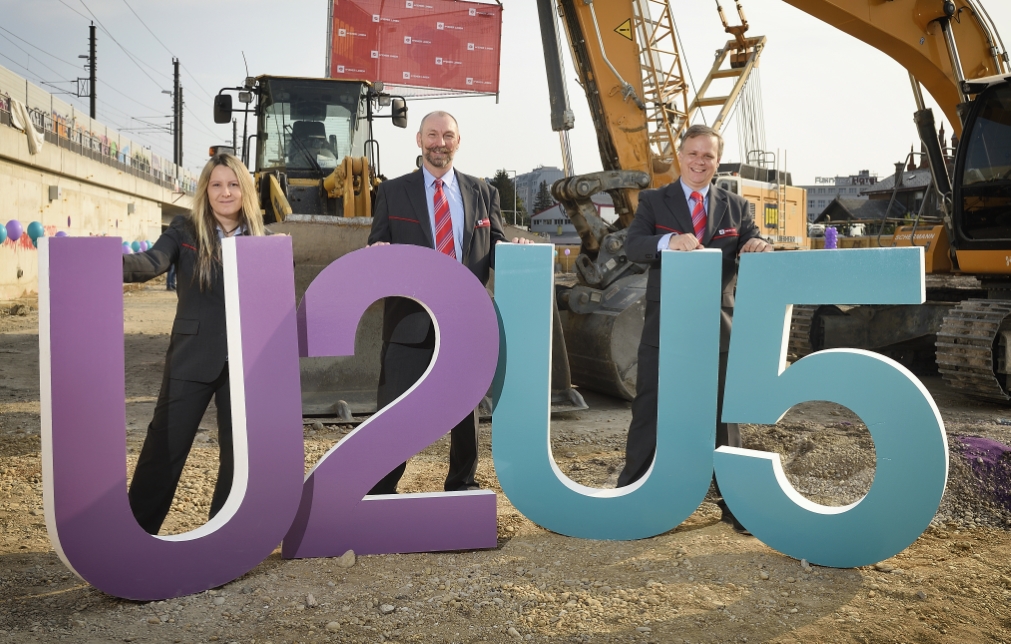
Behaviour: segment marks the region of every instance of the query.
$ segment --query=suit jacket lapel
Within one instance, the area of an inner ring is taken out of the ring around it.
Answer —
[[[473,234],[477,219],[476,211],[478,199],[478,186],[469,177],[457,171],[455,173],[462,199],[464,208],[464,224],[462,244],[463,245],[461,258],[465,265],[470,252],[470,248],[473,238]]]
[[[407,200],[411,207],[425,237],[428,247],[435,248],[432,228],[431,216],[428,211],[427,200],[427,195],[423,172],[419,170],[409,175],[406,187],[407,193]]]
[[[728,203],[728,199],[725,193],[715,186],[711,186],[709,197],[709,211],[707,214],[707,225],[703,244],[707,244],[715,234],[715,231],[719,229],[723,219],[728,212],[729,207]]]
[[[684,233],[693,233],[693,228],[690,210],[679,179],[667,185],[666,190],[665,201],[676,222],[678,229]]]

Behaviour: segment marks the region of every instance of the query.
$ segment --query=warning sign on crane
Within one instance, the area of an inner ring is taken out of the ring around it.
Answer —
[[[626,20],[616,28],[614,30],[615,32],[631,41],[633,40],[631,23],[631,19]]]
[[[497,94],[499,85],[502,13],[500,5],[448,0],[405,0],[395,3],[379,0],[333,0],[330,54],[330,77],[337,79],[364,79],[402,88],[418,88],[422,90],[447,90],[460,93]]]

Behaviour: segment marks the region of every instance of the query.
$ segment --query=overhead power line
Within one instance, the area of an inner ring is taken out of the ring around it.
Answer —
[[[24,39],[18,36],[4,27],[0,26],[0,30],[5,32],[24,43],[48,56],[66,64],[79,70],[80,68],[80,63],[72,63],[56,56]]]
[[[150,79],[159,89],[163,89],[158,81],[147,72],[142,66],[138,58],[136,57],[119,42],[90,9],[83,0],[78,0],[85,9],[92,17],[102,30],[105,35],[109,38],[119,47],[144,75]]]
[[[52,72],[61,80],[67,82],[74,82],[67,79],[63,78],[60,72],[58,72],[36,58],[37,63]],[[1,33],[0,38],[3,38],[10,42],[16,48],[27,55],[31,60],[32,55],[9,38]],[[22,68],[26,69],[28,68],[24,67]]]
[[[156,34],[147,24],[134,9],[127,0],[123,0],[123,2],[143,26],[162,47],[168,53],[175,58],[179,58]],[[201,86],[194,75],[186,68],[184,64],[179,64],[186,70],[194,84],[213,101],[213,96],[206,89]]]
[[[123,0],[124,3],[137,19],[162,47],[171,55],[175,58],[175,54],[167,47],[141,18],[129,3],[127,0]]]

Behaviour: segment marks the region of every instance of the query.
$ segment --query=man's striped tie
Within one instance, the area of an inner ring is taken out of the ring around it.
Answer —
[[[702,194],[698,192],[691,192],[691,199],[695,201],[695,205],[692,214],[692,220],[695,237],[701,242],[706,229],[707,219],[705,208],[704,198]]]
[[[437,250],[455,259],[456,255],[451,214],[447,198],[443,190],[443,180],[435,179],[434,207],[435,217],[435,238]]]

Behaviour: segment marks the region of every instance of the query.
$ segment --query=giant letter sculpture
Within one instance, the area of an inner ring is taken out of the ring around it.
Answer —
[[[40,238],[40,359],[42,407],[42,451],[46,524],[56,551],[70,570],[105,593],[131,599],[164,599],[198,592],[230,582],[256,566],[274,549],[291,523],[297,508],[304,469],[292,258],[289,237],[227,239],[223,245],[235,465],[232,490],[223,509],[202,528],[179,535],[160,537],[144,533],[134,518],[127,500],[125,430],[122,253],[118,238]]]
[[[322,271],[310,285],[299,308],[300,352],[306,357],[353,355],[356,326],[366,308],[379,298],[393,296],[408,297],[419,301],[431,316],[436,329],[436,350],[426,373],[406,393],[363,423],[323,456],[307,477],[298,514],[283,542],[283,557],[339,556],[348,549],[367,554],[489,548],[497,544],[496,499],[494,492],[486,491],[365,496],[374,484],[400,463],[440,438],[478,405],[493,379],[498,351],[498,329],[493,306],[481,282],[457,261],[426,248],[404,245],[359,250],[337,260]]]
[[[715,466],[721,492],[737,518],[759,539],[782,553],[826,566],[849,567],[872,564],[900,552],[921,534],[937,511],[947,479],[948,453],[943,423],[935,403],[921,383],[901,365],[876,353],[853,349],[819,351],[786,368],[785,356],[792,304],[921,304],[925,297],[923,248],[752,254],[742,258],[725,396],[724,419],[729,422],[776,423],[793,405],[810,400],[834,401],[849,408],[863,419],[875,444],[877,464],[874,480],[866,496],[849,506],[833,507],[813,503],[796,492],[784,475],[778,454],[723,447],[716,451]]]
[[[664,252],[662,259],[659,377],[659,389],[677,394],[659,396],[656,453],[649,473],[634,484],[620,489],[595,489],[575,483],[560,471],[551,454],[549,412],[551,339],[552,247],[541,245],[498,248],[496,275],[496,300],[502,325],[501,389],[494,412],[493,453],[499,484],[514,506],[535,523],[562,534],[595,539],[635,539],[649,537],[673,529],[696,510],[711,484],[715,427],[720,304],[720,251],[707,250],[690,253]]]

